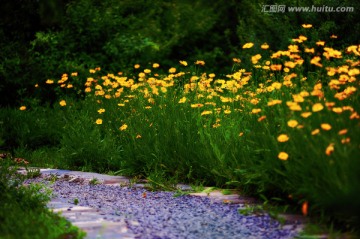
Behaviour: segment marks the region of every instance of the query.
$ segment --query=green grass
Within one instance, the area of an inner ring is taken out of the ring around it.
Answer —
[[[75,227],[69,222],[63,218],[58,214],[53,213],[47,209],[46,204],[50,200],[50,195],[42,185],[34,184],[25,187],[21,185],[24,178],[16,174],[17,167],[11,162],[9,158],[0,159],[0,191],[1,189],[0,200],[1,207],[0,214],[0,239],[15,239],[22,238],[26,239],[59,238],[84,238],[85,234]]]

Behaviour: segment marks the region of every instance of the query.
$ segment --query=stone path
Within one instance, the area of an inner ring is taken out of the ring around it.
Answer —
[[[63,201],[65,199],[53,198],[47,206],[55,212],[59,212],[74,225],[78,227],[87,233],[86,239],[90,239],[101,238],[106,239],[121,238],[126,239],[137,237],[128,228],[126,223],[123,218],[113,215],[109,216],[96,209],[88,207],[74,205],[74,202]],[[56,175],[57,178],[62,178],[73,182],[90,183],[92,179],[98,183],[115,186],[128,185],[132,182],[128,178],[121,176],[113,176],[94,173],[75,171],[52,169],[39,169],[43,177],[50,177]],[[239,196],[238,194],[223,195],[221,191],[217,190],[209,190],[208,192],[194,193],[190,193],[191,195],[208,197],[212,200],[224,203],[249,204],[253,204],[257,201],[251,198]],[[298,215],[282,215],[286,220],[284,227],[288,226],[291,227],[296,223],[301,222],[301,224],[298,228],[299,232],[302,230],[305,222],[305,218]],[[178,188],[184,190],[191,190],[190,186],[178,184]],[[132,184],[133,187],[144,187],[144,183],[140,184]],[[24,173],[27,171],[23,170],[21,171]]]

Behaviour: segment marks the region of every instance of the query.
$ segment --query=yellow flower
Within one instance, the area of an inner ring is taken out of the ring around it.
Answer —
[[[139,78],[144,78],[146,76],[145,73],[141,72],[138,74]]]
[[[241,132],[239,133],[239,137],[241,137],[245,134],[242,132]]]
[[[288,158],[288,154],[285,152],[281,152],[278,154],[278,158],[281,160],[282,160],[286,161]]]
[[[195,63],[196,65],[200,65],[204,66],[205,64],[205,62],[201,60],[197,60]]]
[[[322,110],[323,110],[324,107],[323,106],[321,103],[317,103],[312,106],[312,111],[314,112],[318,112]]]
[[[224,109],[224,114],[230,114],[231,112],[231,110],[227,110],[229,109],[225,110]]]
[[[89,72],[90,73],[92,74],[96,72],[94,69],[90,69]]]
[[[144,73],[148,74],[152,72],[151,71],[150,69],[144,69]]]
[[[325,41],[319,41],[315,43],[317,44],[316,45],[320,46],[324,46],[325,45]]]
[[[62,100],[59,102],[60,106],[66,106],[66,101],[64,100]]]
[[[103,120],[102,122],[102,119],[97,119],[96,122],[96,124],[102,124]]]
[[[191,104],[191,107],[194,108],[198,108],[203,107],[203,104],[199,103],[195,103],[197,104]]]
[[[77,72],[73,72],[72,74],[71,72],[71,76],[78,76],[78,73]]]
[[[106,110],[102,108],[97,111],[100,115],[101,114],[105,112],[105,111]]]
[[[320,67],[324,66],[319,62],[321,61],[321,57],[317,56],[316,56],[312,58],[310,62],[310,63],[319,67]]]
[[[312,24],[302,24],[302,27],[308,29],[306,28],[311,28],[312,26]]]
[[[185,103],[187,99],[186,97],[182,97],[179,101],[178,103]]]
[[[126,130],[128,126],[125,124],[123,124],[119,129],[122,131]]]
[[[308,53],[313,53],[314,54],[315,53],[315,49],[313,48],[305,48],[305,52]]]
[[[204,111],[200,114],[203,115],[207,115],[212,114],[212,111]]]
[[[214,73],[210,73],[209,76],[210,78],[214,78],[215,76],[215,74]]]
[[[299,123],[295,120],[289,120],[287,123],[288,126],[292,128],[296,127],[298,124]]]
[[[251,43],[248,43],[244,44],[242,48],[244,49],[253,47],[254,44],[250,42]]]
[[[313,113],[309,112],[303,112],[302,114],[301,112],[301,116],[304,118],[307,118]]]
[[[139,64],[135,64],[134,67],[136,69],[140,68],[140,65]]]
[[[160,65],[157,63],[153,63],[152,67],[154,68],[158,68]]]
[[[175,73],[176,72],[176,68],[173,67],[169,69],[169,73]]]
[[[281,104],[283,102],[280,100],[275,100],[277,99],[270,101],[266,104],[269,106],[272,106],[277,104]]]
[[[321,127],[322,129],[327,131],[331,129],[332,128],[330,124],[324,123],[320,125],[322,126]]]
[[[26,106],[22,106],[18,109],[22,111],[26,110]]]
[[[289,109],[292,111],[301,111],[302,109],[300,105],[296,103],[297,104],[293,104],[289,106]]]
[[[277,138],[278,142],[285,142],[289,140],[289,137],[285,134],[280,134]]]
[[[258,118],[258,122],[260,122],[264,120],[265,118],[266,120],[266,116],[264,115]]]
[[[258,62],[262,57],[260,54],[258,54],[251,57],[251,59],[253,64],[257,64]]]
[[[46,81],[46,84],[53,84],[55,82],[53,80],[49,79]]]
[[[137,136],[136,134],[136,139],[141,138],[143,137],[139,134]]]
[[[321,131],[318,129],[316,129],[312,131],[311,134],[311,135],[315,135],[319,133]]]
[[[185,61],[179,61],[181,65],[186,66],[189,64]]]
[[[265,50],[269,48],[269,45],[266,43],[265,43],[261,45],[261,49],[264,49]]]
[[[332,111],[336,113],[342,113],[343,109],[340,107],[335,107],[331,109],[333,110]]]
[[[349,131],[347,129],[343,129],[338,132],[339,135],[343,135],[347,133]]]
[[[253,109],[252,108],[252,113],[255,114],[259,113],[260,111],[261,113],[261,109],[257,108]]]
[[[325,151],[326,155],[330,156],[334,151],[334,144],[332,143],[330,143],[326,149]]]

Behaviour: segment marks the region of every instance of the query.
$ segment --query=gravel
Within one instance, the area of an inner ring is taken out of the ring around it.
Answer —
[[[51,184],[39,178],[26,181],[26,183],[35,182],[45,182],[53,191],[54,197],[61,199],[67,202],[73,203],[75,198],[78,199],[78,206],[86,206],[98,209],[107,220],[125,220],[129,229],[140,239],[153,239],[157,238],[168,239],[178,238],[199,239],[203,238],[216,239],[254,238],[258,239],[263,238],[280,239],[293,238],[299,233],[299,224],[294,224],[283,226],[277,221],[273,219],[267,214],[261,215],[242,215],[237,211],[245,205],[237,204],[227,204],[211,201],[208,197],[203,197],[187,195],[175,197],[173,192],[164,192],[162,191],[152,192],[142,188],[137,188],[113,186],[100,184],[94,185],[58,180]]]

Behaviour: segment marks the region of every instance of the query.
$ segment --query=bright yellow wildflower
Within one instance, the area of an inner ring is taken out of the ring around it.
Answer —
[[[311,135],[315,135],[319,133],[321,131],[318,129],[316,129],[312,131],[311,134]]]
[[[169,69],[169,73],[175,73],[176,72],[176,68],[173,67]]]
[[[261,45],[261,49],[264,49],[265,50],[269,48],[269,45],[266,43],[265,43]]]
[[[311,53],[314,54],[315,53],[315,49],[313,48],[305,48],[305,52],[307,53]]]
[[[184,66],[187,66],[189,64],[185,61],[179,61],[180,64]]]
[[[96,72],[94,69],[90,69],[89,72],[90,73],[92,74]]]
[[[284,134],[280,134],[277,138],[278,142],[285,142],[289,140],[289,139],[288,135]]]
[[[340,107],[336,107],[332,108],[332,111],[336,113],[342,113],[343,111],[344,110]]]
[[[290,110],[293,111],[301,111],[302,109],[300,105],[296,103],[295,104],[291,104],[289,107]]]
[[[258,122],[260,122],[266,119],[266,116],[264,115],[258,118]]]
[[[140,68],[140,65],[139,64],[135,64],[134,67],[136,69]]]
[[[258,62],[262,57],[260,54],[258,54],[253,56],[252,55],[251,60],[253,64],[257,64]]]
[[[272,106],[277,104],[281,104],[283,102],[280,100],[275,99],[275,100],[270,101],[266,104],[269,106]]]
[[[150,69],[144,69],[144,73],[148,74],[152,72],[151,71]]]
[[[227,109],[225,111],[224,109],[224,114],[230,114],[231,112],[231,110]]]
[[[127,124],[123,124],[119,129],[119,130],[123,131],[127,129],[128,128]]]
[[[186,97],[182,97],[179,101],[178,103],[185,103],[187,99]]]
[[[197,60],[195,63],[196,65],[200,65],[204,66],[205,64],[205,62],[201,60]]]
[[[152,67],[154,68],[158,68],[160,65],[157,63],[153,63]]]
[[[212,111],[206,110],[208,111],[204,111],[200,114],[203,116],[203,115],[207,115],[212,114]]]
[[[59,102],[60,106],[66,106],[66,101],[64,100],[62,100]]]
[[[334,144],[332,143],[330,143],[326,149],[325,151],[326,155],[330,156],[334,151]]]
[[[203,104],[199,103],[194,103],[196,104],[191,104],[191,107],[194,108],[198,108],[203,107]]]
[[[310,112],[304,112],[300,114],[302,115],[301,116],[304,118],[309,118],[307,117],[311,116],[312,113]]]
[[[324,123],[320,125],[322,126],[321,127],[322,129],[327,131],[331,129],[332,128],[330,124]]]
[[[22,111],[26,110],[26,106],[22,106],[18,109]]]
[[[318,112],[322,110],[323,110],[324,107],[323,106],[321,103],[315,103],[312,107],[312,111],[314,112]]]
[[[253,47],[254,44],[250,42],[251,43],[248,43],[244,44],[242,48],[245,49]]]
[[[349,131],[347,129],[343,129],[339,131],[338,134],[340,135],[344,135]]]
[[[289,120],[287,123],[288,126],[292,128],[296,127],[298,124],[299,123],[295,120]]]
[[[261,109],[257,108],[253,109],[252,109],[251,113],[256,114],[261,112]]]
[[[319,62],[321,61],[321,57],[317,56],[316,56],[312,58],[310,62],[310,63],[319,67],[320,67],[324,66]]]
[[[320,46],[324,46],[325,45],[325,41],[319,41],[315,43],[317,44],[316,45]]]
[[[286,161],[288,158],[288,154],[285,152],[281,152],[278,154],[278,158],[281,160],[282,160]]]
[[[209,76],[210,78],[214,78],[216,75],[214,73],[210,73]]]
[[[106,110],[102,108],[97,111],[100,115],[101,114],[105,112],[105,111]]]
[[[274,65],[270,65],[270,69],[274,71],[280,71],[282,69],[282,65],[280,64],[272,64]]]
[[[53,80],[49,79],[46,81],[46,84],[53,84],[55,82]]]
[[[102,119],[97,119],[95,123],[99,125],[102,124],[103,120],[102,122]]]
[[[141,138],[143,137],[139,134],[137,136],[136,134],[136,139]]]
[[[306,29],[309,28],[313,27],[312,26],[312,24],[302,24],[302,27]]]

